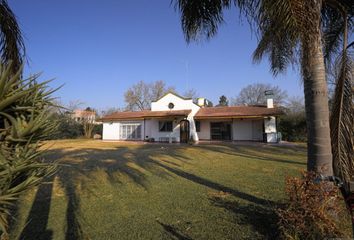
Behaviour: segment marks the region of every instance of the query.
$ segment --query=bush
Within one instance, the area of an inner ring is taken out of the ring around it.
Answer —
[[[103,124],[96,124],[93,129],[93,135],[98,134],[102,135],[103,129]]]
[[[287,179],[286,184],[286,193],[288,197],[288,200],[284,208],[276,210],[280,219],[278,223],[280,234],[285,239],[316,239],[333,238],[345,235],[344,234],[339,227],[340,222],[338,216],[344,211],[341,207],[340,201],[342,201],[337,187],[334,187],[332,183],[326,182],[316,182],[316,174],[313,173],[303,172],[303,177],[301,178],[292,177]]]
[[[307,141],[307,130],[305,114],[297,113],[299,114],[288,114],[280,117],[279,120],[278,125],[278,129],[282,134],[282,139],[287,141],[296,142],[303,142]]]
[[[60,114],[58,113],[53,115],[52,120],[57,122],[58,126],[56,132],[49,138],[52,139],[73,139],[81,137],[84,135],[84,130],[82,124],[75,121],[65,114]]]

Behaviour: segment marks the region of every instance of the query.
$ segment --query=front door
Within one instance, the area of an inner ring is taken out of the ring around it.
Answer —
[[[188,143],[190,133],[190,129],[189,122],[188,120],[181,120],[180,125],[180,142],[183,143]]]

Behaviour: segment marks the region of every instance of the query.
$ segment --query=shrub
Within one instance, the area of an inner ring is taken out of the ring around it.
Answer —
[[[343,235],[339,227],[339,219],[338,217],[343,210],[340,205],[341,198],[337,187],[328,182],[320,182],[316,181],[317,175],[311,172],[302,172],[302,178],[293,177],[286,179],[286,192],[288,199],[284,208],[276,210],[279,217],[278,225],[281,236],[285,239],[318,239],[339,237]]]
[[[278,129],[282,134],[282,139],[287,141],[296,142],[302,142],[307,141],[307,130],[305,114],[299,113],[297,114],[288,114],[280,117],[279,120],[278,125]]]
[[[11,64],[5,66],[0,64],[0,204],[0,231],[1,239],[8,239],[8,233],[9,227],[8,220],[11,215],[10,209],[18,199],[22,193],[40,184],[45,177],[54,172],[55,168],[53,164],[43,162],[40,156],[42,151],[40,148],[41,140],[45,139],[52,135],[56,127],[56,123],[50,120],[50,113],[49,109],[53,106],[51,92],[48,88],[47,82],[38,83],[38,75],[25,79],[21,79],[22,72],[20,69],[15,75],[11,73]]]
[[[94,128],[93,129],[93,136],[94,134],[98,134],[102,135],[103,129],[103,124],[95,124]]]
[[[84,132],[82,124],[77,122],[65,114],[63,113],[56,113],[51,117],[52,121],[58,122],[58,126],[56,132],[51,137],[50,135],[50,139],[73,139],[81,137],[84,135]]]

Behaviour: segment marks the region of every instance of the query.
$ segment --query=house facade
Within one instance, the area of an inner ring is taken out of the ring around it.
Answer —
[[[219,141],[254,141],[277,142],[276,117],[280,115],[281,111],[273,106],[272,99],[268,99],[267,106],[246,106],[224,107],[205,107],[205,99],[199,99],[196,105],[192,99],[187,99],[172,93],[169,93],[151,104],[151,110],[132,112],[118,112],[105,116],[101,119],[103,123],[103,140],[134,140],[168,142],[178,142],[185,143],[192,139],[194,141],[208,140]]]
[[[85,110],[75,109],[71,114],[71,118],[75,120],[77,122],[86,122],[95,123],[96,117],[96,112],[92,110]]]

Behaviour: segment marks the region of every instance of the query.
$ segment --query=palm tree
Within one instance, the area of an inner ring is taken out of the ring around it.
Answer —
[[[330,135],[328,99],[325,65],[323,49],[323,36],[321,26],[323,20],[327,20],[326,24],[332,24],[333,18],[324,18],[323,10],[328,4],[335,11],[344,4],[345,8],[350,5],[350,0],[337,1],[333,0],[256,0],[252,1],[242,0],[207,0],[203,1],[183,0],[177,0],[175,7],[181,11],[181,23],[187,42],[198,39],[204,35],[208,39],[217,34],[218,26],[224,22],[223,11],[234,6],[238,7],[241,13],[246,16],[252,26],[256,28],[260,39],[257,47],[253,55],[254,61],[258,61],[267,55],[274,75],[284,71],[289,64],[300,64],[303,79],[308,135],[308,170],[315,171],[324,175],[333,175],[331,143]],[[339,42],[336,38],[332,47]]]
[[[21,32],[15,16],[8,4],[6,0],[0,0],[0,59],[3,64],[8,64],[11,60],[12,72],[16,73],[17,71],[22,65],[25,54],[25,48]]]

